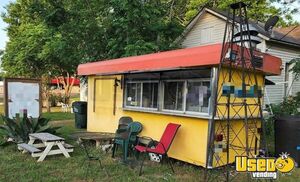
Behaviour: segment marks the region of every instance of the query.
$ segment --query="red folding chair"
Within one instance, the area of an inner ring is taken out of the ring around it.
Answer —
[[[164,156],[165,157],[173,172],[174,174],[175,172],[172,165],[167,153],[173,141],[178,130],[181,125],[172,123],[169,123],[166,128],[160,140],[155,147],[149,147],[149,144],[154,143],[155,143],[154,140],[148,137],[140,137],[151,141],[147,146],[140,145],[139,142],[135,147],[136,151],[140,153],[145,153],[145,154],[149,153],[153,153]],[[139,175],[141,175],[145,157],[144,157],[142,161],[139,173]]]

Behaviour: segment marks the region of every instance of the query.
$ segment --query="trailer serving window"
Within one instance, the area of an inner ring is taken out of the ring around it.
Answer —
[[[129,107],[144,108],[154,109],[157,108],[158,96],[158,81],[128,81],[130,82],[126,82],[125,102],[125,106]]]
[[[165,83],[164,81],[163,88],[164,92],[163,93],[163,108],[164,110],[168,110],[183,111],[184,109],[184,100],[185,82],[183,81],[166,81]]]
[[[204,70],[180,71],[153,73],[135,74],[125,75],[124,104],[124,108],[128,108],[132,110],[138,110],[163,113],[173,113],[185,115],[208,115],[209,110],[210,90],[210,76],[211,69],[202,69]]]
[[[209,102],[210,94],[210,82],[208,81],[197,81],[189,80],[188,82],[187,80],[187,85],[186,104],[186,111],[191,112],[198,112],[207,113],[208,111]]]

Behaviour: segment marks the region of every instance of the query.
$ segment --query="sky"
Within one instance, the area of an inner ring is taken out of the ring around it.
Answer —
[[[0,18],[0,50],[3,50],[5,47],[6,43],[8,40],[8,38],[6,34],[5,27],[6,29],[6,25],[2,20],[2,18]],[[16,1],[14,0],[0,0],[0,13],[5,12],[4,6],[5,6],[10,3],[8,2]],[[296,0],[291,6],[295,7],[300,8],[300,0]],[[295,19],[299,21],[300,21],[300,11],[298,14],[294,16]],[[290,1],[288,0],[287,0],[285,1]]]
[[[6,31],[4,30],[6,26],[6,25],[2,20],[2,18],[0,18],[0,50],[3,50],[5,47],[7,40],[8,42],[8,36],[7,38]],[[10,2],[13,0],[0,0],[0,11],[1,13],[5,11],[4,6],[6,6]]]

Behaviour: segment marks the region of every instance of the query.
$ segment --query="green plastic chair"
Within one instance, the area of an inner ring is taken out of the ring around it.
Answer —
[[[142,124],[139,122],[133,122],[129,124],[126,132],[122,132],[119,136],[117,136],[114,142],[114,143],[112,151],[112,157],[114,157],[118,145],[122,146],[123,152],[123,158],[124,162],[126,162],[129,150],[131,150],[134,145],[136,144],[137,140],[137,136],[142,130]]]
[[[119,124],[117,129],[115,133],[115,135],[119,137],[120,136],[125,137],[123,138],[127,137],[128,133],[128,125],[133,122],[133,119],[131,117],[127,116],[124,116],[119,119]],[[115,150],[117,150],[118,146],[118,145],[122,145],[123,143],[123,141],[119,139],[115,139],[112,152],[112,158],[114,158]]]

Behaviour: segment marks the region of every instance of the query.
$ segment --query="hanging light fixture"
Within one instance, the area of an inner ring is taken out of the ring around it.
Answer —
[[[234,35],[233,39],[233,43],[239,43],[243,42],[247,43],[248,41],[248,45],[246,45],[250,47],[256,48],[257,44],[261,43],[262,41],[263,40],[259,37],[258,36],[258,32],[256,28],[253,25],[249,24],[249,31],[247,29],[247,25],[245,24],[242,25],[242,31],[240,27],[236,29]],[[250,38],[248,35],[248,32],[250,34]],[[251,41],[251,45],[250,43]]]

